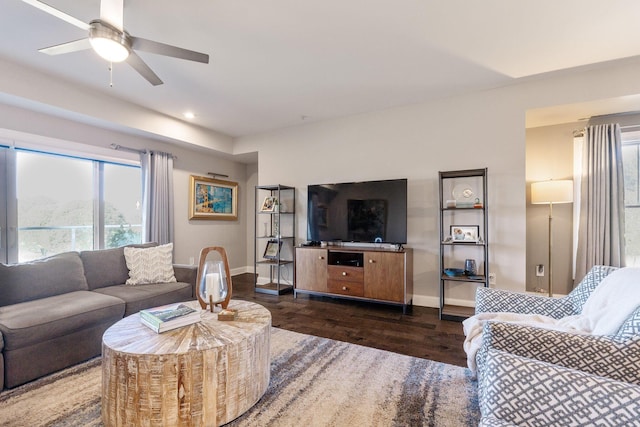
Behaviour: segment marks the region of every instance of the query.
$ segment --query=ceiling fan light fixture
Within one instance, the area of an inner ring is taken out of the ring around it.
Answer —
[[[120,31],[105,22],[98,20],[91,21],[90,35],[89,39],[92,47],[97,54],[109,62],[121,62],[127,59],[130,54],[130,40],[128,36],[124,31]]]
[[[129,51],[125,47],[110,39],[104,38],[91,38],[90,41],[92,47],[96,53],[107,61],[115,63],[125,61],[129,55]]]

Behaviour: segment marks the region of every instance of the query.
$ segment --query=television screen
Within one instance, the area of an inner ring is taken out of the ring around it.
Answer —
[[[308,185],[307,228],[307,239],[311,241],[385,243],[404,244],[407,240],[407,179],[402,179],[390,180],[314,185]]]

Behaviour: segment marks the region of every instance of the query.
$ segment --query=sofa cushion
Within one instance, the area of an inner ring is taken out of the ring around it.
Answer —
[[[93,325],[110,320],[114,322],[123,317],[125,305],[123,300],[114,297],[90,291],[77,291],[41,299],[15,304],[10,306],[0,307],[0,327],[4,340],[5,350],[12,350],[73,333],[79,330],[89,328]]]
[[[117,247],[119,248],[96,250],[82,251],[80,254],[84,267],[87,284],[89,289],[92,290],[108,286],[124,284],[129,277],[129,271],[126,264],[124,253],[124,247]],[[148,243],[142,244],[131,245],[128,247],[145,248],[157,246],[157,243]]]
[[[150,248],[139,248],[125,247],[124,252],[126,263],[129,270],[129,279],[127,279],[126,284],[131,285],[176,282],[172,261],[173,257],[173,243],[166,244]]]
[[[83,265],[78,252],[66,252],[30,262],[11,265],[0,264],[0,307],[34,300],[75,291],[87,290],[88,286],[85,278]]]
[[[184,282],[173,282],[171,283],[137,285],[135,286],[123,285],[112,286],[98,289],[94,292],[116,297],[126,302],[125,316],[139,312],[140,310],[167,304],[184,301],[189,301],[193,300],[192,291],[192,285]]]

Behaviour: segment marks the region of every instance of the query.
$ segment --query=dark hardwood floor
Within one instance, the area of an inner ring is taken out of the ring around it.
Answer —
[[[464,337],[461,323],[457,322],[439,320],[438,309],[414,306],[407,315],[402,315],[402,307],[325,297],[310,296],[301,294],[296,298],[290,293],[278,296],[254,292],[253,274],[241,274],[233,277],[233,298],[252,301],[260,304],[269,309],[272,315],[272,325],[278,328],[362,345],[408,355],[466,367],[466,358],[463,348]]]

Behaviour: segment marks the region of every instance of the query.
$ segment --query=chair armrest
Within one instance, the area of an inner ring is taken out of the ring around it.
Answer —
[[[183,282],[188,283],[192,285],[192,297],[197,299],[197,286],[196,282],[197,278],[197,271],[198,267],[195,265],[178,264],[174,264],[174,274],[178,282]]]
[[[558,319],[566,316],[576,314],[572,302],[567,298],[552,298],[545,296],[534,295],[512,292],[493,288],[479,287],[476,291],[476,305],[475,309],[476,313],[489,312],[507,312],[529,314],[539,314],[544,315]]]
[[[523,325],[498,322],[487,322],[483,328],[482,345],[477,355],[478,371],[485,371],[486,358],[489,351],[495,349],[511,353],[520,356],[534,359],[629,383],[640,384],[640,335],[626,338],[618,338],[607,336],[584,335],[555,331]]]
[[[480,402],[480,409],[483,417],[495,418],[516,424],[543,426],[574,425],[625,426],[640,426],[640,386],[597,376],[588,373],[514,355],[493,349],[487,354],[487,368],[490,374],[484,378],[485,395]]]

